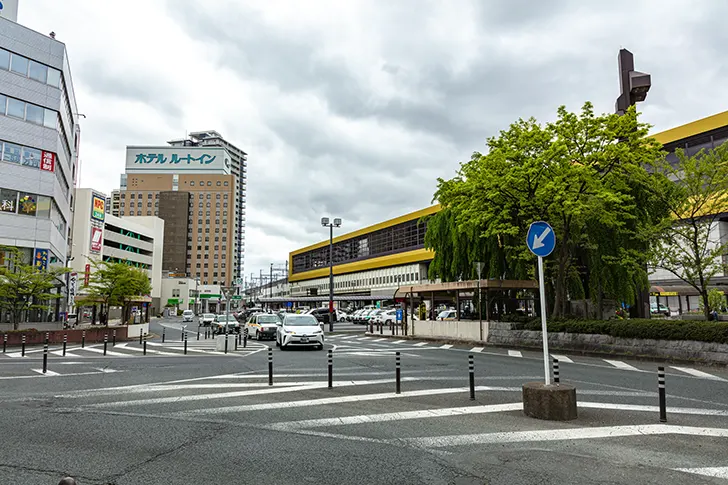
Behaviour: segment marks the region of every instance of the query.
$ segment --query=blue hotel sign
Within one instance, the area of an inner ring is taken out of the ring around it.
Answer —
[[[208,165],[214,162],[217,156],[204,153],[196,157],[189,153],[185,156],[181,156],[178,154],[173,154],[169,157],[165,157],[163,153],[136,153],[134,164],[163,164],[176,165],[183,164],[190,165],[194,163],[203,166]]]

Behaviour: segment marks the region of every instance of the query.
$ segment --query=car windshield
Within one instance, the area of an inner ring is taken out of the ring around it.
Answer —
[[[286,317],[284,324],[287,326],[318,326],[318,322],[315,317],[308,315],[294,315]]]
[[[221,315],[219,316],[218,317],[218,321],[221,322],[229,321],[230,322],[236,321],[236,320],[232,315],[228,317],[225,315]]]
[[[443,318],[450,316],[450,311],[446,310],[447,311],[442,311],[438,316],[438,317]]]
[[[279,318],[277,316],[273,315],[265,315],[263,316],[259,316],[257,319],[258,323],[277,323],[279,322]]]
[[[208,319],[214,319],[214,314],[203,314],[203,318]]]

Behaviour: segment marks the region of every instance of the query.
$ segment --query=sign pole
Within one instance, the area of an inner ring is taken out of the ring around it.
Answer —
[[[544,370],[545,380],[545,384],[548,385],[551,383],[549,360],[548,338],[547,329],[546,307],[543,260],[542,256],[538,256],[539,284],[542,329],[543,347]]]

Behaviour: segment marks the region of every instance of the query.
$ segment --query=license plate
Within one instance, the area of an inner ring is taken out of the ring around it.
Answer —
[[[303,343],[308,343],[309,339],[307,338],[302,338],[299,340]]]

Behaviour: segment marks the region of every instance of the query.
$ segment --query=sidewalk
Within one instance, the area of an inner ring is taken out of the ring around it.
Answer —
[[[63,322],[21,322],[19,325],[19,330],[34,329],[40,331],[63,330]],[[89,322],[87,322],[82,324],[76,325],[75,329],[85,329],[101,327],[104,326],[99,323],[93,325]],[[0,332],[13,331],[13,323],[0,323]],[[121,326],[121,319],[111,319],[109,322],[109,326]]]

